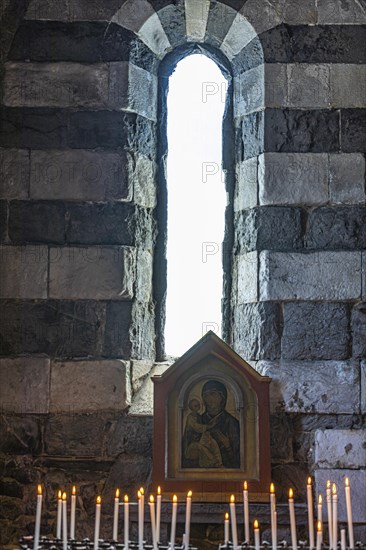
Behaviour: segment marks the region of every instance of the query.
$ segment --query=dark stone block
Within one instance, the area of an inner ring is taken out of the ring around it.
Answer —
[[[282,24],[260,34],[260,39],[263,49],[265,62],[270,63],[366,63],[366,25],[299,25],[293,26]]]
[[[6,240],[7,236],[8,211],[8,203],[5,201],[1,200],[0,203],[0,242],[4,242]]]
[[[168,6],[162,6],[159,10],[158,15],[169,41],[173,48],[185,43],[186,41],[186,26],[185,11],[182,5],[177,4],[170,1],[167,5],[175,6],[173,9],[163,9]]]
[[[221,0],[222,3],[227,5],[234,9],[234,10],[239,11],[244,5],[248,0]]]
[[[307,463],[295,463],[272,465],[272,480],[276,487],[276,496],[278,500],[286,502],[288,498],[288,488],[292,487],[296,496],[296,501],[306,502],[306,484],[304,481],[310,473]]]
[[[60,202],[55,202],[43,201],[39,202],[21,201],[11,201],[9,204],[9,237],[13,243],[24,243],[28,242],[49,243],[61,243],[65,242],[65,206]]]
[[[292,442],[293,438],[292,433],[292,424],[290,415],[281,414],[279,415],[271,415],[270,420],[270,434],[271,456],[272,460],[276,462],[282,461],[287,462],[293,461],[293,455]]]
[[[19,516],[23,514],[23,509],[24,505],[22,499],[6,496],[0,496],[0,519],[16,520]]]
[[[100,356],[105,313],[105,304],[101,302],[92,302],[86,301],[78,302],[50,300],[46,301],[31,301],[3,300],[1,304],[0,329],[0,355],[16,355],[26,353],[43,353],[54,357],[65,358],[73,358],[96,357]]]
[[[137,488],[141,486],[145,487],[148,486],[151,481],[152,458],[146,457],[137,454],[129,456],[121,455],[113,464],[110,470],[108,478],[104,487],[104,493],[107,494],[113,495],[116,487],[123,487],[123,491],[127,494],[136,494]]]
[[[344,360],[350,358],[350,309],[348,304],[342,303],[330,303],[305,302],[301,303],[284,303],[284,327],[282,341],[282,358],[292,360]]]
[[[366,152],[366,109],[343,109],[341,112],[341,142],[342,152]]]
[[[302,249],[302,226],[304,213],[300,208],[284,207],[277,207],[265,206],[239,212],[234,221],[237,242],[235,248],[235,253],[241,253],[256,250],[266,250],[287,251]]]
[[[207,23],[205,41],[216,47],[220,47],[234,20],[235,16],[237,15],[236,11],[232,12],[225,13],[225,17],[223,17],[223,12],[218,3],[211,3],[209,11],[208,19]]]
[[[64,111],[56,109],[38,108],[12,108],[4,107],[0,109],[0,146],[5,147],[43,149],[57,149],[66,147],[68,116]]]
[[[24,492],[23,485],[15,480],[11,478],[4,477],[0,479],[0,495],[3,495],[17,498],[22,499]]]
[[[131,417],[123,415],[118,419],[112,436],[109,441],[107,452],[109,456],[115,456],[122,453],[130,455],[136,455],[151,457],[152,455],[152,417]]]
[[[233,346],[236,352],[246,359],[257,360],[265,359],[270,360],[275,360],[281,357],[281,346],[282,318],[280,304],[269,302],[261,302],[259,303],[241,304],[237,306],[234,312],[234,325]]]
[[[244,72],[256,67],[265,62],[262,45],[259,38],[255,37],[251,42],[236,55],[232,61],[233,73],[235,75],[239,75]]]
[[[237,157],[240,162],[258,155],[264,151],[264,129],[265,121],[263,111],[258,111],[245,116],[239,123],[237,130]]]
[[[361,415],[343,415],[335,414],[331,415],[327,414],[322,415],[312,414],[294,414],[292,417],[293,430],[294,434],[299,434],[295,437],[301,438],[302,434],[312,433],[316,430],[337,429],[351,429],[361,427],[362,420],[361,419]]]
[[[265,113],[265,152],[331,152],[340,150],[339,131],[339,111],[333,110],[319,110],[267,109]]]
[[[128,302],[107,302],[105,335],[103,349],[103,356],[109,358],[117,358],[130,360],[131,356],[131,344],[130,331],[132,315],[132,303]]]
[[[0,421],[0,452],[17,455],[18,454],[24,455],[29,453],[38,454],[41,452],[41,430],[38,420],[32,416],[23,414],[18,416],[16,415],[2,414]],[[13,476],[9,471],[6,477]],[[18,480],[23,482],[23,479]],[[17,495],[9,495],[12,496],[19,496]]]
[[[134,244],[135,231],[136,227],[136,209],[129,204],[121,203],[99,204],[92,204],[67,204],[67,218],[66,239],[68,243],[85,244],[121,244],[130,246]]]
[[[362,359],[366,359],[366,302],[360,303],[355,306],[352,311],[352,326],[353,348],[353,357]]]
[[[155,310],[152,303],[140,303],[135,301],[132,313],[132,319],[131,340],[132,344],[131,353],[133,358],[140,359],[154,360],[156,355],[155,346],[155,341],[156,337],[155,332]]]
[[[327,249],[341,249],[346,250],[362,249],[366,248],[366,207],[339,207],[333,208],[327,207],[323,207],[316,209],[309,213],[308,224],[308,228],[306,238],[306,245],[308,248]]]

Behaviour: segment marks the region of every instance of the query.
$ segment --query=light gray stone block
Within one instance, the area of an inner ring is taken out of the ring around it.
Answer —
[[[364,204],[366,199],[365,192],[365,159],[363,155],[359,153],[351,153],[347,154],[331,154],[329,158],[330,160],[330,199],[333,204]]]
[[[317,0],[318,18],[318,24],[362,24],[366,24],[366,9],[363,3],[358,0],[347,0],[347,2],[340,0]]]
[[[282,6],[282,18],[283,22],[290,25],[294,25],[307,24],[309,25],[316,24],[317,19],[317,15],[316,0],[307,0],[305,3],[301,0],[286,0]]]
[[[330,99],[332,108],[366,108],[366,65],[346,64],[332,64],[330,67]]]
[[[364,414],[366,413],[366,360],[362,360],[360,368],[361,368],[361,413]]]
[[[154,208],[156,205],[156,178],[157,166],[155,162],[142,155],[134,155],[130,152],[127,156],[128,160],[128,165],[129,181],[133,189],[133,199],[134,203],[147,208]]]
[[[29,175],[30,167],[29,153],[27,150],[7,149],[0,149],[0,198],[13,199],[19,199],[28,198],[29,186]]]
[[[132,404],[129,410],[129,414],[139,416],[139,415],[146,416],[153,416],[153,383],[151,379],[154,375],[158,376],[162,374],[171,366],[172,362],[166,363],[160,363],[153,365],[149,376],[146,377],[137,393],[136,394],[133,399]]]
[[[366,508],[365,504],[366,484],[366,470],[330,469],[319,469],[314,472],[316,491],[316,499],[318,499],[318,495],[322,494],[324,504],[326,501],[326,488],[328,479],[337,485],[338,501],[338,522],[347,523],[347,516],[345,496],[344,486],[346,477],[348,477],[351,489],[352,515],[354,524],[366,522]]]
[[[31,245],[27,246],[0,246],[0,298],[11,298],[28,299],[47,298],[47,281],[48,251],[47,246],[40,246]]]
[[[139,391],[142,386],[152,370],[154,364],[150,361],[131,361],[131,370],[132,390],[134,394]]]
[[[314,252],[306,254],[298,253],[287,253],[264,251],[260,255],[260,270],[259,274],[260,300],[356,300],[361,298],[361,252],[342,251],[328,252]]]
[[[210,0],[185,0],[186,29],[187,33],[187,39],[190,41],[196,41],[203,42],[207,25],[208,16],[210,5]]]
[[[366,300],[366,252],[362,252],[362,299],[365,300]]]
[[[104,361],[82,361],[78,362],[72,361],[60,362],[52,361],[51,366],[50,395],[50,413],[69,413],[94,412],[102,410],[108,410],[121,411],[126,409],[131,401],[130,374],[130,362],[115,360],[106,360]]]
[[[54,151],[45,151],[31,150],[30,199],[51,199],[97,201],[112,199],[117,200],[130,201],[132,197],[132,191],[127,180],[126,154],[122,153],[90,151],[80,149],[76,150]]]
[[[315,437],[315,463],[318,468],[346,468],[353,469],[364,468],[366,465],[366,430],[348,430],[330,429],[328,430],[316,430]]]
[[[270,376],[272,380],[270,387],[270,408],[273,413],[283,411],[295,413],[350,414],[358,413],[360,401],[359,396],[359,388],[360,380],[358,366],[349,362],[337,361],[284,361],[280,362],[258,361],[255,369],[263,375]]]
[[[244,209],[257,206],[258,200],[257,198],[258,194],[258,178],[257,173],[258,157],[253,157],[245,161],[236,165],[237,179],[237,183],[235,192],[234,209],[237,212]]]
[[[320,64],[289,64],[287,68],[288,88],[288,102],[287,106],[291,108],[306,108],[310,109],[319,108],[329,108],[330,99],[329,88],[329,66]]]
[[[241,9],[240,12],[250,23],[253,27],[258,35],[265,31],[270,29],[276,26],[282,22],[283,12],[283,0],[266,0],[263,2],[259,2],[256,0],[248,0]]]
[[[237,287],[236,295],[237,303],[240,304],[257,301],[258,297],[257,285],[258,271],[258,253],[255,251],[245,254],[237,255],[234,259],[234,281],[236,281],[236,289]]]
[[[124,247],[89,246],[87,247],[51,247],[50,252],[49,285],[49,294],[50,298],[67,299],[87,299],[102,300],[106,299],[121,300],[130,300],[133,296],[133,288],[136,276],[135,265],[135,252],[134,248]]]
[[[265,69],[265,107],[282,108],[286,106],[288,93],[287,88],[287,65],[279,63],[270,63],[264,65]]]
[[[151,301],[152,297],[153,287],[153,255],[151,251],[147,250],[141,250],[137,250],[136,275],[136,298],[139,302],[143,302],[147,303]]]
[[[260,65],[245,72],[234,78],[234,117],[238,118],[244,115],[264,108],[265,104],[265,91],[264,84],[265,80],[264,75],[264,65]]]
[[[3,413],[12,412],[18,414],[47,414],[49,411],[49,393],[50,371],[50,359],[40,358],[22,357],[14,359],[0,359],[0,408]]]
[[[108,103],[108,64],[96,64],[90,65],[64,62],[52,63],[36,63],[8,62],[6,66],[4,85],[4,104],[11,107],[52,107],[101,108],[106,107]]]
[[[252,39],[254,39],[257,35],[257,34],[250,21],[249,22],[245,14],[243,15],[239,12],[238,12],[231,26],[220,47],[220,48],[231,61]],[[252,5],[252,10],[256,8]]]
[[[319,205],[328,202],[328,185],[329,171],[327,154],[303,153],[265,153],[259,156],[258,178],[259,190],[259,201],[261,205]]]

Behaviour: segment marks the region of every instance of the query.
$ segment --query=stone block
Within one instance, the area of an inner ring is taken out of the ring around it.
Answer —
[[[288,85],[287,68],[285,64],[276,63],[278,64],[265,64],[265,107],[279,108],[283,108],[286,106],[288,99]]]
[[[5,66],[4,89],[4,104],[10,107],[49,107],[72,108],[104,108],[108,103],[108,86],[109,76],[108,65],[95,63],[91,65],[61,62],[55,63],[20,63],[8,62]]]
[[[154,365],[151,370],[150,375],[146,377],[141,387],[134,397],[132,404],[129,410],[129,414],[139,416],[153,416],[153,383],[151,379],[154,375],[161,375],[167,370],[171,363],[160,363]]]
[[[365,204],[366,197],[365,194],[365,160],[363,155],[358,153],[351,153],[347,154],[330,155],[330,199],[333,204],[355,204],[360,203]]]
[[[131,366],[131,374],[132,390],[134,394],[140,389],[143,384],[145,380],[149,375],[153,367],[153,363],[150,361],[132,361]]]
[[[132,298],[135,278],[135,256],[134,249],[126,247],[88,246],[90,247],[50,247],[49,283],[49,297],[60,299],[118,299],[127,300]]]
[[[305,413],[336,414],[353,414],[359,412],[359,371],[357,365],[348,362],[334,361],[283,361],[279,362],[259,361],[256,366],[257,371],[264,375],[272,377],[270,388],[270,407],[272,412]]]
[[[351,152],[366,153],[366,109],[343,109],[341,112],[341,137],[342,151],[347,153]]]
[[[258,158],[254,157],[236,165],[237,183],[235,191],[234,206],[234,211],[236,212],[246,208],[257,206],[258,185],[257,170]]]
[[[121,2],[118,0],[110,0],[103,5],[98,2],[90,2],[90,0],[80,0],[76,1],[72,0],[32,0],[27,10],[25,18],[35,20],[66,21],[110,21],[115,12],[119,9]]]
[[[361,361],[361,407],[361,413],[364,414],[366,413],[366,360],[362,360],[364,361]]]
[[[187,41],[196,41],[201,42],[204,40],[207,24],[210,5],[210,0],[185,0],[185,10],[187,33]]]
[[[330,66],[330,104],[332,108],[361,108],[366,106],[366,67],[363,65],[349,64],[334,64]]]
[[[344,480],[348,476],[351,489],[352,511],[353,523],[366,523],[365,495],[366,487],[366,470],[332,469],[319,469],[314,471],[316,490],[316,500],[319,494],[323,494],[323,503],[326,490],[327,480],[331,480],[332,483],[336,483],[338,490],[339,497],[338,502],[338,521],[342,523],[347,523],[347,515],[345,498],[344,493]]]
[[[153,421],[151,417],[121,416],[117,421],[113,434],[108,443],[108,456],[114,456],[119,455],[122,453],[131,455],[134,454],[147,457],[151,457],[152,449],[152,435]]]
[[[364,468],[366,463],[366,435],[364,430],[347,430],[334,429],[330,430],[316,430],[315,437],[315,461],[317,468],[344,468],[355,469]]]
[[[251,21],[245,14],[244,18],[239,12],[235,18],[229,30],[220,46],[220,48],[229,59],[230,61],[238,55],[242,49],[254,39],[260,33],[252,26]],[[253,2],[252,4],[252,10],[253,8]]]
[[[237,10],[234,9],[229,5],[222,3],[213,3],[211,2],[206,31],[205,42],[207,41],[215,47],[219,48],[226,36],[237,15]],[[159,12],[159,18],[160,16],[160,10]]]
[[[185,19],[184,4],[177,4],[169,1],[158,5],[161,9],[155,8],[164,30],[173,49],[178,46],[186,42],[186,24]]]
[[[46,246],[29,245],[21,247],[13,246],[0,246],[0,298],[16,298],[20,299],[47,298],[48,258],[48,250]]]
[[[263,49],[261,43],[261,41],[258,36],[255,36],[246,46],[242,48],[238,54],[231,60],[233,75],[240,75],[241,73],[256,67],[259,65],[264,63],[265,59],[263,53]]]
[[[153,292],[153,255],[151,251],[147,250],[137,249],[136,272],[136,288],[135,292],[136,298],[140,303],[147,303],[152,300]]]
[[[362,299],[365,300],[366,300],[366,251],[362,252]]]
[[[258,253],[255,251],[235,256],[234,261],[234,275],[233,280],[237,302],[239,304],[258,301],[258,291],[257,287],[258,281]]]
[[[259,360],[263,359],[272,360],[279,359],[281,355],[282,316],[279,304],[266,302],[265,303],[239,304],[234,311],[234,323],[233,346],[237,353],[247,360]]]
[[[9,400],[5,400],[5,404],[1,403],[1,409],[2,413],[0,423],[0,452],[9,455],[26,455],[30,453],[37,455],[42,452],[41,424],[38,418],[28,413],[34,413],[39,414],[39,407],[36,399],[37,395],[32,394],[32,400],[37,403],[35,411],[29,410],[28,406],[26,401],[22,402],[20,398],[24,392],[21,388],[17,401],[9,402]],[[29,475],[33,475],[23,469],[22,475],[13,472],[9,472],[9,477],[19,478],[20,483],[12,479],[15,486],[14,494],[17,486],[23,488],[23,483],[31,482],[33,480],[25,479]],[[5,406],[11,407],[12,411],[8,414],[6,414]],[[8,494],[3,492],[0,487],[0,494]],[[42,401],[46,397],[42,395]],[[16,391],[14,387],[13,396]],[[47,395],[47,406],[49,397]],[[6,475],[4,468],[3,475]],[[30,378],[29,371],[28,372],[28,378]],[[34,387],[34,381],[31,386]],[[8,493],[11,490],[9,486]]]
[[[8,225],[9,237],[13,243],[24,243],[28,242],[39,243],[64,243],[65,239],[65,208],[64,204],[57,202],[43,201],[39,202],[21,201],[11,201],[9,205],[9,216]]]
[[[366,358],[366,303],[361,302],[355,305],[352,311],[352,341],[353,357],[362,359]]]
[[[265,101],[265,86],[264,65],[260,65],[241,74],[241,75],[234,77],[234,117],[238,118],[242,116],[258,110],[263,109],[266,104]]]
[[[132,324],[132,304],[129,302],[121,302],[111,301],[107,303],[106,318],[106,322],[102,356],[109,358],[113,358],[117,357],[123,359],[127,359],[131,358],[132,345],[130,332]]]
[[[0,204],[0,242],[2,243],[6,241],[8,232],[7,230],[8,214],[8,205],[7,201],[2,201],[1,199]]]
[[[315,209],[309,213],[306,240],[307,247],[313,248],[337,250],[338,249],[345,250],[366,249],[366,207],[353,207],[326,207]]]
[[[289,25],[315,25],[317,21],[317,9],[316,0],[310,0],[304,3],[298,0],[287,0],[282,7],[282,18],[283,22]]]
[[[257,156],[263,152],[264,148],[264,138],[265,140],[264,130],[265,116],[263,110],[246,115],[238,125],[237,145],[239,149],[237,158],[240,161],[246,160]]]
[[[7,149],[0,149],[0,198],[12,199],[19,198],[17,199],[28,198],[29,186],[29,152],[25,150]]]
[[[361,252],[345,251],[325,251],[313,252],[305,254],[299,253],[288,254],[279,252],[263,251],[260,255],[259,285],[260,291],[260,300],[358,300],[361,296]]]
[[[135,300],[132,309],[132,326],[133,328],[131,332],[131,357],[137,359],[154,361],[156,355],[156,331],[155,326],[156,320],[154,303],[151,301],[148,303]]]
[[[83,361],[51,362],[50,394],[50,413],[76,413],[106,410],[118,411],[126,409],[130,403],[131,396],[130,379],[130,363],[122,361],[105,361]]]
[[[142,155],[130,153],[127,157],[128,159],[128,179],[133,189],[133,199],[135,204],[148,208],[154,208],[156,205],[156,186],[155,181],[157,169],[157,165],[154,161],[147,158]]]
[[[0,355],[43,354],[61,358],[68,357],[76,358],[85,357],[101,356],[104,334],[106,305],[101,302],[84,301],[78,302],[69,302],[57,300],[37,301],[3,300],[1,304],[2,314],[0,318]]]
[[[347,303],[304,303],[284,303],[284,327],[282,341],[282,358],[289,359],[305,360],[310,359],[337,360],[348,359],[351,355],[350,342],[350,309]]]
[[[3,413],[10,412],[22,414],[48,414],[49,408],[50,360],[43,358],[37,358],[23,357],[15,359],[0,359],[0,402]]]
[[[286,204],[311,205],[322,204],[328,202],[328,185],[329,171],[327,154],[297,153],[263,153],[259,158],[258,178],[259,184],[259,200],[261,205]]]
[[[111,199],[130,201],[132,193],[127,180],[126,157],[124,153],[79,150],[57,151],[43,151],[31,150],[30,199],[53,199],[95,201],[99,201]]]
[[[137,215],[135,207],[130,204],[118,202],[114,203],[92,204],[69,204],[67,207],[67,216],[66,239],[68,243],[85,244],[123,244],[129,246],[134,244]]]
[[[325,64],[289,64],[287,68],[288,88],[288,108],[299,108],[316,109],[329,108],[330,103],[329,84],[329,66]]]
[[[266,110],[265,117],[265,129],[264,150],[270,152],[294,152],[303,153],[308,152],[319,153],[339,151],[340,147],[339,126],[339,112],[335,110],[324,109],[310,110],[288,109],[273,109],[271,108]],[[352,135],[357,132],[356,128]],[[344,152],[348,150],[343,148]],[[353,151],[358,149],[354,148]]]
[[[318,18],[318,25],[361,24],[366,24],[366,12],[364,6],[357,0],[350,0],[345,2],[330,0],[318,0],[317,4]]]

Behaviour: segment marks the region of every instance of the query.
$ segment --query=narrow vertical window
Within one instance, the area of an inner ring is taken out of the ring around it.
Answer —
[[[226,194],[222,171],[222,127],[226,96],[227,83],[217,64],[204,55],[191,55],[180,61],[170,79],[167,106],[168,118],[167,122],[168,144],[167,171],[168,208],[167,247],[167,292],[165,341],[167,355],[179,356],[191,346],[208,330],[213,330],[220,336],[222,319],[221,306],[223,287],[222,252],[225,224]]]

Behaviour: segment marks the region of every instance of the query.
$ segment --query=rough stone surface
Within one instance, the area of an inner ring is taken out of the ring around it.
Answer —
[[[49,297],[60,299],[120,299],[124,300],[133,298],[133,286],[135,279],[135,256],[134,249],[126,247],[89,246],[85,247],[50,248]]]
[[[260,65],[234,78],[234,117],[239,117],[264,108],[265,104],[265,89],[264,85],[265,81],[264,72],[264,66]]]
[[[328,108],[330,103],[329,90],[329,66],[325,65],[305,64],[290,64],[288,67],[288,107],[293,108],[302,108],[315,109]]]
[[[8,231],[10,240],[14,243],[65,243],[65,207],[62,203],[45,201],[40,202],[18,201],[11,201],[9,207]]]
[[[153,383],[151,379],[154,375],[160,375],[164,373],[170,365],[169,363],[158,363],[153,366],[150,373],[150,376],[146,377],[141,387],[134,397],[129,413],[133,415],[153,416]]]
[[[324,207],[313,210],[309,215],[306,242],[307,248],[330,249],[335,250],[339,249],[343,250],[366,249],[366,207],[340,207],[332,208]]]
[[[343,109],[341,112],[341,136],[342,152],[366,152],[366,109]]]
[[[281,353],[282,314],[279,304],[266,302],[267,303],[240,304],[235,308],[234,315],[234,325],[233,346],[236,352],[247,360],[257,360],[264,359],[271,360],[280,359]]]
[[[5,201],[0,201],[0,242],[2,243],[6,241],[7,239],[7,233],[8,211],[8,203]]]
[[[328,180],[329,176],[328,163],[328,155],[324,154],[294,153],[265,153],[259,157],[258,181],[259,181],[259,200],[261,205],[285,204],[312,205],[323,204],[328,201]]]
[[[288,103],[288,81],[287,68],[285,64],[264,64],[265,74],[265,107],[277,107],[284,108]]]
[[[350,204],[361,203],[365,204],[366,197],[365,192],[365,159],[363,155],[358,153],[330,155],[330,199],[332,203],[339,204]]]
[[[162,25],[170,43],[173,48],[185,43],[186,39],[186,27],[184,13],[184,6],[171,2],[166,2],[167,5],[163,5],[158,11],[158,6],[155,7]]]
[[[366,435],[364,430],[316,430],[315,435],[315,461],[318,468],[344,468],[355,469],[364,468],[366,463]]]
[[[29,185],[29,154],[27,150],[0,149],[0,197],[10,199],[18,198],[20,199],[28,197]]]
[[[279,412],[283,411],[295,413],[352,414],[359,411],[360,402],[358,389],[360,383],[358,366],[348,362],[328,361],[316,361],[312,362],[306,361],[291,362],[287,361],[275,362],[259,361],[256,368],[261,374],[272,377],[270,388],[270,407],[272,412]]]
[[[210,0],[202,0],[198,2],[194,0],[186,0],[185,3],[186,27],[187,29],[187,39],[190,41],[196,41],[201,42],[204,38],[206,29],[210,5]]]
[[[207,25],[205,40],[210,42],[213,46],[219,47],[227,34],[237,14],[237,10],[225,3],[220,2],[216,3],[211,2]]]
[[[354,523],[366,523],[366,511],[364,505],[366,482],[366,470],[332,469],[320,469],[314,471],[316,490],[316,499],[319,493],[325,494],[326,486],[328,479],[335,483],[340,490],[339,492],[344,494],[344,478],[348,476],[350,484],[352,499],[352,517]],[[345,498],[339,498],[338,503],[338,522],[347,522],[347,516]]]
[[[1,407],[4,412],[13,412],[25,414],[29,413],[44,414],[49,412],[49,393],[50,371],[50,363],[48,359],[34,358],[20,358],[18,359],[0,359],[0,397]]]
[[[120,361],[85,361],[71,362],[51,362],[50,396],[50,413],[76,412],[74,413],[103,410],[112,410],[117,411],[124,410],[130,403],[131,394],[130,383],[130,366],[128,362]],[[66,386],[68,389],[66,397],[64,391]]]
[[[48,251],[46,246],[26,246],[22,247],[10,246],[0,246],[0,298],[23,298],[30,299],[47,297],[47,279]]]
[[[114,302],[112,301],[107,303],[106,320],[106,324],[103,349],[103,357],[114,358],[129,359],[131,356],[131,346],[130,330],[132,319],[132,305],[128,302]]]
[[[263,152],[264,144],[264,113],[261,111],[255,112],[248,115],[243,118],[238,125],[237,132],[237,160],[241,162],[256,156]]]
[[[43,151],[31,150],[30,198],[35,199],[91,200],[131,200],[131,191],[127,180],[126,165],[126,155],[122,152],[106,152],[80,150],[72,151]]]
[[[2,300],[1,305],[2,314],[0,318],[0,354],[4,356],[31,353],[44,354],[64,358],[80,358],[94,356],[101,356],[105,321],[105,304],[101,302],[83,301],[78,302],[56,301],[22,301]]]
[[[330,101],[331,107],[335,108],[339,107],[358,108],[366,107],[366,92],[365,88],[366,78],[366,68],[364,65],[348,64],[335,64],[330,66]]]
[[[12,455],[23,455],[29,452],[37,456],[41,451],[41,426],[37,416],[29,415],[25,415],[23,410],[26,406],[26,402],[22,403],[18,400],[11,404],[16,411],[6,415],[5,409],[2,410],[2,414],[0,422],[0,453]],[[13,481],[16,487],[23,487],[24,483],[30,482],[26,475],[33,476],[28,469],[27,473],[25,469],[19,479],[12,479],[19,477],[14,472],[8,471],[3,466],[3,476],[9,476]],[[8,494],[1,491],[0,494]],[[20,496],[15,494],[10,496]]]
[[[362,302],[355,305],[352,311],[352,348],[354,357],[363,359],[366,358],[366,303]]]
[[[157,196],[157,192],[155,183],[156,179],[157,166],[155,162],[139,154],[130,153],[128,156],[128,178],[133,188],[133,198],[135,204],[148,208],[153,208],[156,206]]]
[[[362,252],[362,299],[365,300],[366,300],[366,251]]]
[[[113,434],[108,443],[108,454],[111,456],[116,456],[122,453],[135,454],[146,457],[151,457],[152,451],[152,435],[153,421],[151,417],[139,417],[121,416],[117,421]]]
[[[132,342],[131,357],[135,359],[141,359],[154,360],[156,356],[155,343],[156,334],[155,329],[155,308],[153,303],[140,302],[135,299],[132,310],[133,328],[131,331],[131,340]]]
[[[120,0],[110,0],[106,3],[102,5],[97,2],[91,2],[87,0],[70,1],[70,0],[55,1],[51,0],[31,0],[25,19],[60,21],[95,21],[100,20],[105,21],[109,21],[120,6]]]
[[[252,158],[240,163],[236,165],[237,183],[235,191],[234,206],[234,211],[239,211],[243,209],[253,207],[257,205],[258,186],[257,169],[258,160],[256,156]]]
[[[366,412],[366,360],[362,360],[364,361],[361,361],[361,413],[365,414]]]
[[[335,360],[347,359],[351,356],[350,343],[350,309],[348,304],[338,303],[314,303],[304,302],[302,303],[285,303],[284,308],[284,326],[282,342],[282,357],[286,359],[308,360],[312,359]]]
[[[144,382],[149,375],[153,367],[153,363],[150,361],[133,361],[131,365],[131,378],[132,390],[134,394],[141,388]]]
[[[260,271],[259,275],[260,295],[261,300],[356,300],[361,298],[361,252],[342,251],[328,252],[314,252],[305,254],[293,253],[269,252],[265,251],[260,253]]]
[[[356,0],[350,0],[346,2],[336,2],[333,0],[318,0],[317,4],[318,18],[318,24],[362,24],[366,23],[366,11],[364,5]]]
[[[258,290],[257,287],[258,265],[258,253],[255,251],[235,256],[234,261],[234,277],[236,291],[237,295],[236,299],[238,304],[257,301]]]

